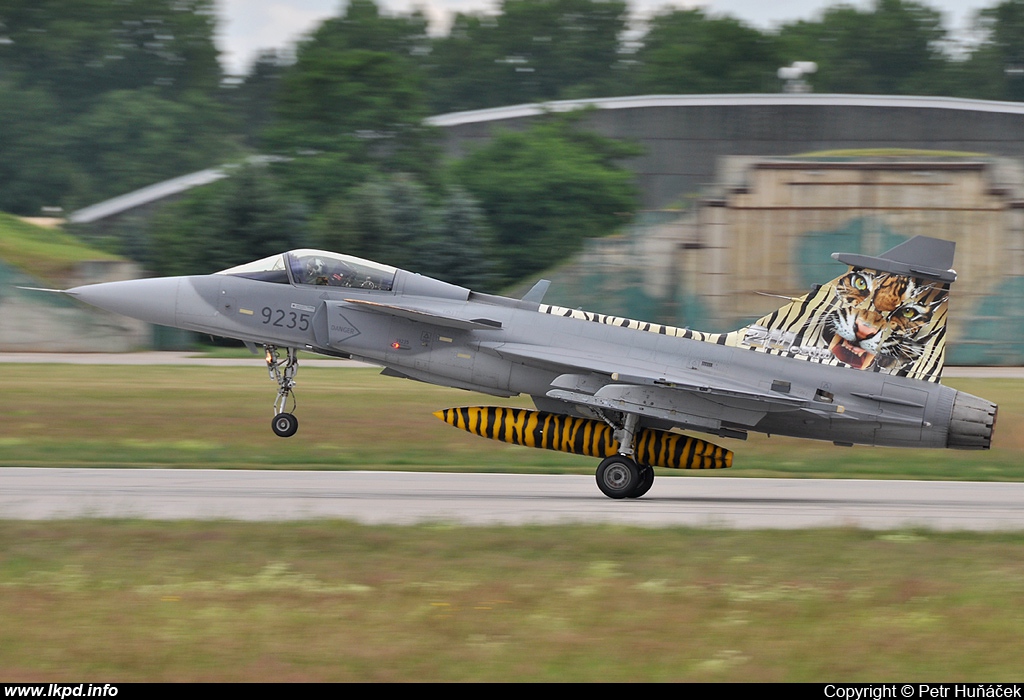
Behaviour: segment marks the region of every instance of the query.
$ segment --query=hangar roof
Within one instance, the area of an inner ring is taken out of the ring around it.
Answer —
[[[428,124],[441,127],[534,116],[548,111],[564,112],[590,106],[605,110],[660,107],[741,106],[838,106],[923,108],[1016,114],[1024,114],[1024,104],[1016,102],[1005,102],[945,97],[922,97],[889,95],[801,94],[779,93],[770,94],[680,95],[654,95],[555,101],[450,113],[431,117],[426,120]]]

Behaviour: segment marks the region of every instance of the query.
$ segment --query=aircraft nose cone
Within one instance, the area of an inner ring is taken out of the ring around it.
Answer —
[[[174,326],[179,284],[183,278],[172,277],[121,281],[82,286],[70,289],[66,293],[84,302],[102,309],[156,324]]]

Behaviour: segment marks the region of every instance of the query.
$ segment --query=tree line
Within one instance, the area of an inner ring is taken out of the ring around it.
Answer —
[[[576,250],[583,239],[613,232],[634,209],[638,198],[623,161],[638,150],[580,130],[577,117],[549,117],[527,131],[499,133],[488,145],[457,161],[445,159],[437,132],[422,123],[431,114],[548,100],[639,94],[773,92],[783,89],[777,68],[798,60],[819,64],[807,81],[818,92],[941,95],[1009,100],[1024,100],[1024,0],[1003,0],[977,14],[973,44],[954,43],[935,8],[909,0],[878,0],[867,10],[838,4],[813,17],[766,31],[702,10],[665,9],[640,27],[630,23],[630,6],[623,0],[502,0],[495,13],[458,13],[445,36],[431,36],[422,13],[385,14],[373,0],[354,0],[287,51],[263,51],[243,76],[225,76],[214,42],[217,20],[213,0],[6,0],[0,8],[0,210],[31,215],[50,205],[70,210],[171,177],[259,153],[285,157],[277,162],[240,166],[232,177],[196,190],[143,221],[131,222],[107,243],[161,273],[206,272],[298,245],[321,245],[466,284],[494,288],[538,271]]]

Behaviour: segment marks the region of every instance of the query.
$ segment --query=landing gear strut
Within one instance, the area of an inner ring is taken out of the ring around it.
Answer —
[[[636,414],[626,413],[621,425],[613,425],[615,440],[619,443],[620,453],[604,459],[598,467],[596,474],[597,485],[604,494],[612,499],[639,498],[649,491],[654,481],[654,469],[647,465],[638,465],[632,456],[635,436],[640,417]]]
[[[277,397],[274,403],[274,417],[272,421],[272,428],[275,434],[281,437],[289,437],[295,434],[298,428],[297,418],[287,410],[290,399],[292,412],[297,405],[293,392],[295,384],[294,378],[298,370],[297,352],[295,348],[286,348],[286,357],[280,358],[280,349],[273,345],[265,345],[265,358],[270,378],[276,382],[279,386]]]

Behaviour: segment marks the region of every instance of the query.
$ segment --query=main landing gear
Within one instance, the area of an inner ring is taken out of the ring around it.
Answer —
[[[613,499],[638,498],[648,492],[654,483],[654,472],[651,466],[641,466],[628,456],[620,454],[609,457],[602,461],[597,469],[596,476],[598,486],[605,495]]]
[[[274,405],[274,416],[272,422],[272,428],[275,434],[281,437],[289,437],[295,434],[298,428],[298,421],[294,414],[287,410],[290,399],[292,412],[297,405],[293,392],[295,384],[294,378],[298,370],[297,352],[295,348],[285,348],[286,357],[282,358],[278,347],[273,345],[265,345],[265,358],[270,378],[277,382],[279,389]]]
[[[653,485],[655,476],[653,467],[639,465],[632,459],[634,438],[639,419],[637,414],[626,414],[621,427],[616,427],[614,435],[620,446],[621,453],[604,459],[597,468],[596,479],[599,489],[607,496],[614,499],[639,498],[648,492]]]

